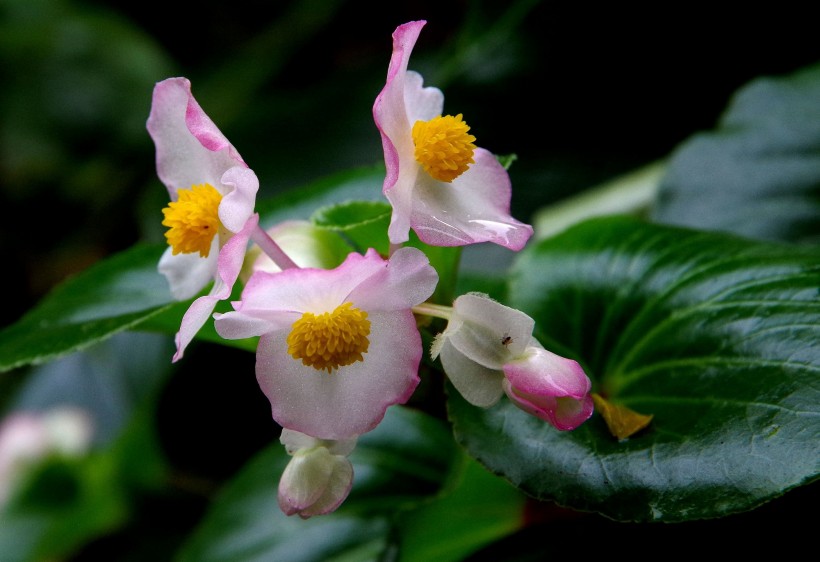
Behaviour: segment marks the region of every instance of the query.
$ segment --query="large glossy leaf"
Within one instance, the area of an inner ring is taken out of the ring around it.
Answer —
[[[0,372],[22,365],[42,363],[70,352],[79,350],[123,330],[133,327],[173,302],[165,279],[157,271],[157,264],[164,248],[160,246],[145,246],[139,245],[99,263],[62,283],[16,323],[0,331]]]
[[[331,515],[314,517],[307,520],[285,516],[277,505],[277,489],[279,478],[289,459],[282,445],[275,443],[261,452],[222,492],[203,522],[179,554],[178,562],[264,561],[375,560],[393,544],[391,519],[401,510],[417,504],[438,493],[455,457],[455,445],[447,426],[440,421],[405,407],[392,407],[377,428],[361,437],[350,458],[354,466],[354,485],[349,496],[338,510]]]
[[[820,64],[786,77],[757,79],[739,91],[715,131],[696,135],[674,153],[662,182],[654,218],[661,222],[704,229],[726,231],[760,239],[808,242],[820,242]]]
[[[562,432],[518,410],[506,399],[488,410],[472,407],[452,391],[448,406],[458,439],[484,464],[534,496],[582,510],[597,511],[617,520],[672,521],[717,517],[749,509],[816,478],[820,470],[820,256],[819,250],[762,243],[721,235],[648,224],[627,218],[591,220],[524,251],[515,266],[508,302],[536,319],[536,332],[545,346],[580,359],[594,383],[594,389],[620,404],[655,417],[647,430],[621,442],[612,437],[598,413],[573,432]]]

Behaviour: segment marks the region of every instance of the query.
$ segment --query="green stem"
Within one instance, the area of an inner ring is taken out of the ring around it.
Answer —
[[[453,310],[452,307],[430,303],[426,302],[411,308],[414,313],[448,320],[451,318]]]

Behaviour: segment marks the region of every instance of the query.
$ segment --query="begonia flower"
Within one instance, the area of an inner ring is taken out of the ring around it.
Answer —
[[[393,51],[388,70],[386,84],[375,100],[373,115],[382,140],[386,169],[383,192],[392,206],[392,215],[388,233],[391,244],[398,245],[408,240],[411,227],[423,242],[436,246],[458,246],[484,242],[492,242],[516,251],[521,249],[533,233],[532,226],[520,222],[510,216],[511,185],[508,173],[492,153],[476,146],[462,115],[443,115],[443,93],[435,87],[424,87],[422,75],[407,69],[410,55],[425,21],[415,21],[399,26],[393,34]]]
[[[160,260],[158,269],[168,280],[173,298],[183,300],[196,296],[210,281],[214,282],[208,294],[195,300],[184,315],[176,340],[177,349],[172,361],[180,360],[186,347],[210,316],[217,302],[229,297],[242,265],[248,242],[258,225],[258,215],[253,212],[259,184],[257,177],[194,99],[189,81],[184,78],[170,78],[155,85],[147,129],[156,146],[156,163],[158,176],[168,189],[171,202],[163,211],[165,218],[162,224],[169,227],[166,236],[169,246]]]
[[[278,491],[278,502],[281,509],[288,516],[295,514],[304,519],[317,515],[322,515],[335,511],[347,497],[351,489],[353,480],[353,467],[347,457],[356,445],[357,437],[339,441],[317,439],[299,432],[284,428],[280,437],[280,441],[292,457],[281,476]]]
[[[471,404],[481,407],[491,407],[505,393],[517,407],[548,422],[561,431],[574,429],[590,417],[593,411],[593,401],[590,394],[591,382],[577,361],[559,356],[545,349],[532,334],[535,321],[523,312],[506,306],[482,294],[469,292],[455,300],[446,330],[437,336],[431,351],[432,358],[440,357],[445,372],[455,388]]]
[[[257,272],[251,277],[233,311],[214,315],[217,332],[224,338],[236,339],[261,336],[258,344],[256,370],[258,382],[271,403],[273,419],[280,425],[322,439],[342,440],[367,432],[380,422],[388,406],[407,401],[419,382],[418,368],[422,353],[421,340],[411,308],[424,301],[433,293],[439,277],[425,255],[418,248],[400,248],[386,261],[372,248],[364,255],[352,253],[335,269],[292,268],[278,273]]]
[[[12,413],[0,423],[0,508],[14,495],[18,486],[30,469],[50,455],[74,457],[84,454],[90,447],[93,429],[90,417],[85,411],[72,407],[58,407],[42,412],[21,411]]]

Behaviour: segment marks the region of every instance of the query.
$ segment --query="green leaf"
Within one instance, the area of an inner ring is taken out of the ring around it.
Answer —
[[[503,155],[496,155],[496,159],[501,163],[505,170],[509,170],[512,165],[517,159],[517,154],[513,154]]]
[[[383,255],[387,255],[389,251],[389,241],[387,237],[387,230],[390,222],[391,208],[386,202],[376,201],[353,201],[322,207],[313,213],[311,220],[315,225],[340,234],[356,251],[363,253],[369,248],[373,248]]]
[[[641,223],[637,219],[613,218],[590,220],[524,251],[515,265],[508,302],[536,319],[536,335],[546,347],[579,360],[593,380],[593,390],[642,414],[655,416],[647,429],[622,442],[611,436],[599,413],[573,432],[561,432],[514,407],[506,398],[487,411],[469,405],[451,389],[448,407],[457,437],[477,459],[530,494],[581,510],[596,511],[616,520],[675,521],[717,517],[749,509],[817,478],[820,466],[820,397],[817,384],[820,360],[820,252],[813,249],[754,242],[729,236]]]
[[[399,526],[401,537],[400,561],[405,562],[448,561],[459,562],[480,548],[514,532],[524,525],[525,496],[506,481],[490,473],[474,459],[462,453],[464,465],[450,491],[445,495],[417,508],[402,514]]]
[[[338,510],[331,515],[314,517],[307,520],[285,516],[277,505],[277,483],[289,459],[282,445],[277,442],[265,449],[254,459],[225,487],[200,526],[180,552],[178,562],[260,561],[335,560],[375,560],[390,546],[392,538],[391,518],[400,510],[411,507],[437,493],[453,462],[455,447],[448,426],[437,420],[405,407],[392,407],[376,429],[360,437],[356,448],[350,457],[354,467],[354,484],[349,496]]]
[[[666,223],[703,229],[725,231],[760,239],[819,243],[820,239],[820,100],[820,64],[785,77],[757,79],[738,91],[715,131],[696,135],[675,151],[662,182],[654,219]]]
[[[257,202],[256,208],[261,218],[260,223],[265,229],[285,220],[302,219],[309,219],[316,209],[324,206],[352,201],[385,201],[381,190],[385,174],[384,165],[378,165],[347,170],[325,177],[304,187],[287,191],[276,197]]]
[[[39,364],[70,352],[79,350],[121,331],[134,327],[173,302],[166,279],[157,272],[157,264],[164,248],[160,246],[139,245],[101,262],[70,278],[56,288],[16,323],[0,331],[0,372],[27,364]]]

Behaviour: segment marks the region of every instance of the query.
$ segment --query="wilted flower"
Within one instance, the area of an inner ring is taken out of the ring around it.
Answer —
[[[505,392],[517,407],[550,423],[560,430],[574,429],[590,417],[593,411],[593,402],[590,394],[591,382],[577,362],[557,355],[545,349],[532,335],[534,320],[522,312],[501,304],[482,294],[470,293],[456,298],[446,331],[438,335],[431,351],[433,358],[439,357],[450,381],[469,403],[482,407],[493,406]]]
[[[171,202],[163,211],[169,246],[159,262],[159,271],[168,279],[172,295],[179,301],[193,297],[210,282],[215,282],[209,293],[195,300],[184,315],[176,340],[177,349],[173,361],[181,358],[185,348],[209,317],[218,301],[228,298],[241,268],[248,242],[258,223],[258,215],[254,214],[255,197],[259,186],[257,177],[192,96],[190,82],[184,78],[170,78],[155,85],[147,128],[155,144],[158,176],[168,189]]]
[[[347,457],[356,445],[357,437],[339,441],[316,439],[302,433],[284,428],[280,437],[281,442],[292,457],[281,477],[278,492],[278,502],[281,509],[288,516],[296,514],[305,519],[315,515],[322,515],[335,511],[348,495],[352,486],[353,478],[353,467]]]
[[[261,336],[257,350],[257,380],[271,403],[273,418],[282,426],[322,439],[342,440],[367,432],[379,423],[389,405],[406,402],[419,382],[418,368],[422,353],[421,340],[411,308],[422,302],[432,294],[439,277],[419,249],[407,247],[399,250],[387,261],[371,248],[365,256],[353,253],[336,269],[290,269],[277,273],[256,272],[249,280],[243,292],[241,301],[233,303],[235,311],[215,315],[217,332],[223,337],[233,339]]]
[[[532,227],[510,217],[511,184],[508,173],[492,153],[475,145],[475,139],[461,115],[442,115],[443,93],[435,87],[423,87],[422,75],[407,70],[409,57],[425,21],[413,21],[400,26],[393,33],[393,50],[385,86],[376,99],[373,109],[375,122],[381,134],[387,171],[382,190],[392,206],[392,218],[388,233],[391,244],[400,244],[408,240],[409,229],[413,229],[423,242],[437,246],[458,246],[488,241],[519,251],[533,233]]]

